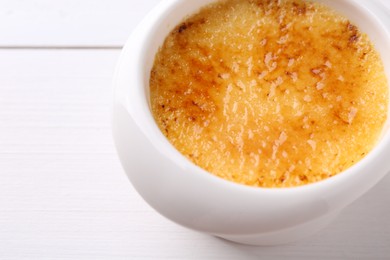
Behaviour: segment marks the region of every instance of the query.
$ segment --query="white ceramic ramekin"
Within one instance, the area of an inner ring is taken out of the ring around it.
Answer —
[[[143,198],[157,211],[172,221],[189,228],[241,243],[259,245],[272,245],[290,242],[310,235],[322,228],[344,208],[374,186],[390,169],[390,124],[388,119],[381,141],[374,150],[353,167],[338,175],[324,181],[300,187],[276,189],[253,188],[226,181],[208,173],[190,162],[171,145],[159,130],[151,114],[149,103],[149,76],[156,52],[170,31],[187,16],[214,0],[167,0],[161,2],[144,20],[133,33],[127,42],[120,58],[114,80],[115,98],[113,110],[113,131],[117,150],[124,168],[131,182]],[[362,6],[362,2],[350,0],[319,0],[342,13],[369,35],[382,57],[388,78],[390,78],[390,36],[374,15]]]

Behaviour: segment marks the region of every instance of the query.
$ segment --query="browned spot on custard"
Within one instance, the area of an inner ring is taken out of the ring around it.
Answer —
[[[290,187],[316,182],[338,174],[357,162],[371,150],[378,139],[387,117],[388,99],[388,87],[380,58],[367,36],[348,20],[321,4],[297,0],[225,0],[209,6],[179,24],[167,38],[156,56],[150,79],[151,107],[158,126],[171,143],[191,161],[208,171],[220,177],[243,184],[262,187]]]

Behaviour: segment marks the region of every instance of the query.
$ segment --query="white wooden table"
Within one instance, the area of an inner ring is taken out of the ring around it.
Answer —
[[[277,247],[252,247],[235,244],[185,229],[167,220],[154,211],[140,198],[126,178],[115,153],[110,128],[110,104],[112,99],[111,78],[121,47],[129,34],[140,20],[159,0],[29,0],[0,0],[0,259],[231,259],[330,259],[390,259],[390,175],[367,194],[345,210],[331,225],[316,236],[296,244]],[[367,5],[378,13],[385,14],[390,5],[385,1],[383,7],[367,0]],[[390,19],[383,16],[386,23],[390,28]]]

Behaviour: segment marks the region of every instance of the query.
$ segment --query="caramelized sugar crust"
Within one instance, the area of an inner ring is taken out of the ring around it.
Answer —
[[[178,25],[169,35],[156,56],[150,79],[151,107],[156,121],[162,132],[176,148],[190,160],[211,173],[234,182],[261,187],[290,187],[316,182],[338,174],[363,158],[376,144],[387,117],[388,101],[388,87],[381,60],[367,36],[345,18],[321,4],[295,0],[228,0],[208,6]]]

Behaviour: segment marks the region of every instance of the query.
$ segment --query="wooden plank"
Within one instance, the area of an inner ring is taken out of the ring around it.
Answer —
[[[370,192],[343,212],[336,221],[316,236],[296,244],[278,247],[260,248],[239,245],[185,229],[163,218],[146,204],[131,186],[121,168],[114,150],[110,129],[111,77],[120,51],[106,50],[62,50],[8,51],[0,50],[0,259],[212,259],[279,259],[283,258],[296,259],[344,259],[348,258],[385,259],[390,255],[390,194],[390,175]]]
[[[54,1],[48,0],[33,0],[29,1],[17,0],[2,0],[0,6],[0,46],[11,47],[26,46],[30,47],[43,46],[108,46],[121,47],[131,32],[151,8],[162,0],[102,0],[98,1],[90,0],[58,0]]]
[[[28,1],[18,0],[2,0],[0,6],[0,48],[15,48],[70,47],[119,48],[124,44],[131,32],[146,14],[151,9],[162,0],[102,0],[98,1],[90,0],[58,0],[54,1],[48,0],[32,0]],[[390,20],[389,16],[390,5],[388,1],[384,0],[377,0],[375,1],[365,1],[366,6],[376,12],[380,13],[383,20],[390,27]],[[383,5],[378,5],[379,1],[383,1]],[[388,7],[389,9],[385,9],[384,5]]]

